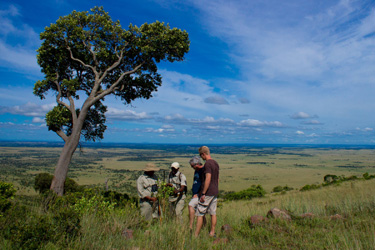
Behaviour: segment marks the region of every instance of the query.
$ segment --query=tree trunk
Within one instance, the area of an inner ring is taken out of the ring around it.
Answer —
[[[58,162],[56,166],[53,179],[51,185],[50,189],[54,191],[58,196],[62,196],[64,192],[64,186],[68,171],[70,162],[79,142],[79,136],[75,136],[71,135],[68,140],[65,144],[60,155]]]

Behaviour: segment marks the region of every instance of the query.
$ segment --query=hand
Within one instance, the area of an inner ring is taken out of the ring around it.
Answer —
[[[198,195],[196,194],[192,196],[194,197],[192,198],[198,198]]]
[[[149,200],[153,202],[157,201],[157,198],[155,197],[150,197]]]
[[[173,185],[171,183],[167,183],[166,186],[172,187]]]
[[[205,200],[205,195],[202,195],[200,198],[200,202],[202,202],[202,204]]]
[[[180,193],[179,192],[179,190],[175,189],[174,188],[174,192],[173,190],[174,194]]]

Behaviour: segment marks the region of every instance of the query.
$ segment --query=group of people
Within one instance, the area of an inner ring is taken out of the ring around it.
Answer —
[[[210,151],[206,145],[199,148],[199,155],[192,158],[189,162],[190,166],[194,169],[194,175],[192,189],[192,197],[188,205],[189,213],[189,226],[192,231],[195,217],[197,218],[196,227],[194,235],[198,236],[205,221],[205,214],[210,214],[211,218],[211,223],[210,236],[215,236],[215,230],[217,219],[216,215],[219,175],[219,166],[217,162],[211,158]],[[160,209],[157,198],[158,186],[158,180],[154,173],[160,169],[153,164],[149,163],[144,169],[144,173],[137,179],[137,188],[140,201],[140,207],[141,213],[147,221],[160,216]],[[180,172],[180,164],[174,161],[171,165],[171,170],[168,179],[167,186],[172,187],[174,192],[169,198],[170,213],[174,214],[182,223],[182,215],[185,204],[187,185],[186,176]],[[203,166],[201,159],[206,162]]]

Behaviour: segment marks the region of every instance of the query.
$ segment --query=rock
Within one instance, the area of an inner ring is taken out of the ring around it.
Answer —
[[[122,236],[123,236],[127,239],[133,239],[133,230],[129,229],[124,229],[122,232]]]
[[[291,220],[291,216],[289,215],[287,211],[278,209],[279,208],[273,208],[267,213],[267,217],[270,218],[277,218],[286,220],[290,221]]]
[[[336,214],[329,217],[331,218],[329,219],[334,220],[344,220],[344,217],[339,214]]]
[[[226,238],[216,238],[213,243],[216,244],[225,244],[229,243],[229,240]]]
[[[224,234],[229,235],[231,234],[233,230],[231,226],[228,224],[226,224],[222,226],[221,229],[221,230]]]
[[[263,216],[258,215],[254,215],[250,217],[250,224],[253,225],[257,225],[263,222],[267,222],[268,220],[269,219]]]
[[[301,215],[301,218],[313,218],[316,216],[312,213],[305,213]]]

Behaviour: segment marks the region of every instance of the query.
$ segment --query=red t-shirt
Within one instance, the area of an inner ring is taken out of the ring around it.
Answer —
[[[207,160],[204,166],[205,170],[205,174],[208,173],[212,174],[211,175],[211,181],[209,186],[206,192],[206,196],[217,196],[219,192],[218,186],[219,176],[219,167],[218,163],[214,160],[212,159],[208,159],[210,160]]]

